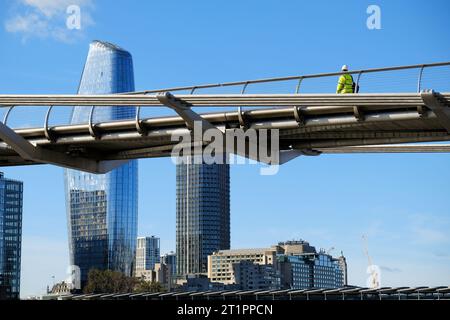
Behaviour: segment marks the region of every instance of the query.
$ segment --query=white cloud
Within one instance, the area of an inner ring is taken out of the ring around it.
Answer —
[[[64,13],[67,7],[71,5],[86,6],[92,6],[91,0],[23,0],[21,1],[24,5],[29,6],[34,8],[43,14],[47,17],[52,17],[58,14]]]
[[[12,15],[8,18],[4,24],[6,31],[20,35],[24,42],[28,39],[34,37],[43,39],[50,38],[58,41],[67,42],[72,42],[82,36],[85,30],[90,26],[94,24],[91,14],[94,7],[93,0],[16,0],[17,7]],[[80,7],[81,29],[68,29],[66,26],[66,21],[69,16],[66,9],[72,5],[76,5]]]

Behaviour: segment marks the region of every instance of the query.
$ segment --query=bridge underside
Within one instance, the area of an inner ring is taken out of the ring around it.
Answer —
[[[450,144],[428,144],[428,142],[450,141],[450,93],[423,92],[418,94],[395,94],[313,95],[195,95],[173,96],[169,94],[150,95],[58,96],[12,96],[0,95],[0,106],[29,105],[105,106],[117,105],[140,106],[166,106],[176,111],[178,116],[93,123],[12,130],[4,124],[0,124],[0,166],[6,166],[49,163],[91,172],[104,173],[130,159],[142,158],[169,157],[177,141],[172,141],[173,133],[190,135],[195,121],[201,121],[204,129],[214,128],[225,134],[241,130],[256,129],[258,133],[263,129],[279,129],[280,163],[299,155],[318,155],[322,153],[423,152],[450,152]],[[191,108],[203,106],[234,107],[260,107],[264,108],[197,114]]]

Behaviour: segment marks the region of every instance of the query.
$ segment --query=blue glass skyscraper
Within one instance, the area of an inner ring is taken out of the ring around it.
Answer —
[[[103,270],[108,269],[122,272],[128,276],[132,274],[136,246],[137,224],[137,201],[138,191],[137,178],[138,170],[137,161],[133,160],[106,174],[92,174],[69,169],[65,170],[66,198],[68,221],[70,257],[71,264],[79,267],[81,274],[81,284],[85,285],[89,270],[94,268]],[[78,94],[104,94],[134,91],[134,79],[132,57],[127,51],[110,43],[97,41],[91,43],[78,90]],[[75,107],[72,113],[71,124],[88,123],[92,111],[92,119],[94,123],[99,122],[133,118],[136,112],[135,108],[111,106],[94,108],[84,107]]]
[[[4,178],[3,172],[0,172],[0,300],[11,299],[19,299],[20,289],[21,257],[22,223],[23,189],[23,184],[22,182]]]

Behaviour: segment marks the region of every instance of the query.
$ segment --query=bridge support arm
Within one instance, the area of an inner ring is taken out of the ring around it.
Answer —
[[[35,146],[4,124],[0,122],[0,139],[4,141],[7,144],[24,159],[34,162],[41,163],[53,164],[64,167],[98,174],[103,174],[123,164],[128,161],[117,160],[119,161],[100,161],[89,159],[82,157],[72,157],[64,153],[45,149],[38,146]]]
[[[182,100],[178,99],[169,92],[165,92],[157,95],[156,94],[156,98],[164,105],[174,110],[185,122],[188,129],[193,130],[194,128],[194,123],[197,121],[201,122],[203,130],[212,129],[218,129],[209,122],[205,120],[198,114],[191,110],[191,105]]]
[[[309,149],[294,149],[290,150],[280,150],[279,155],[279,163],[280,165],[288,162],[300,156],[318,156],[322,153],[320,152],[315,150]]]
[[[446,129],[449,134],[450,132],[450,108],[445,102],[444,98],[438,93],[431,90],[429,91],[425,91],[421,92],[421,96],[424,103],[427,107],[431,109],[436,116],[440,124]]]

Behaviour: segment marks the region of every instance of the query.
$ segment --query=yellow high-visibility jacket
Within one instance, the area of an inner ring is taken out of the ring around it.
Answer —
[[[341,75],[338,81],[338,83],[336,93],[340,94],[353,93],[354,93],[353,88],[353,79],[351,75],[346,73],[346,74]]]

